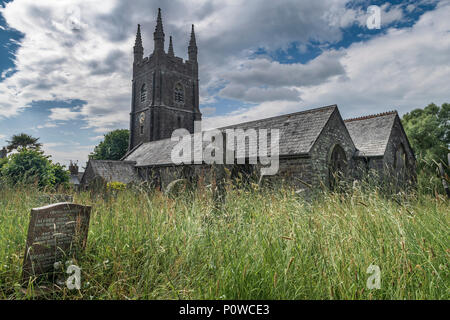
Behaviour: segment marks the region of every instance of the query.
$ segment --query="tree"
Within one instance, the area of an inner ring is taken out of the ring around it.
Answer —
[[[129,137],[129,130],[123,129],[118,129],[106,134],[104,139],[99,145],[95,147],[94,152],[90,154],[89,158],[95,160],[120,160],[124,156],[128,149]]]
[[[23,148],[19,153],[11,155],[7,164],[2,167],[2,175],[14,184],[21,183],[25,183],[25,184],[37,182],[40,187],[51,186],[55,185],[55,179],[51,165],[51,163],[48,159],[48,157],[44,155],[42,151]]]
[[[2,167],[8,163],[8,159],[7,157],[5,158],[0,158],[0,176],[1,174]]]
[[[65,166],[62,165],[58,163],[54,164],[52,164],[52,168],[55,179],[55,186],[65,185],[68,184],[70,177],[68,170],[66,170]]]
[[[7,148],[8,152],[10,152],[14,150],[20,151],[23,149],[32,149],[39,150],[42,145],[42,144],[38,142],[39,138],[35,138],[27,134],[23,133],[20,134],[12,136],[11,140],[7,141],[8,145]]]
[[[434,161],[439,162],[447,163],[447,154],[449,153],[450,139],[450,104],[446,103],[439,107],[432,103],[423,109],[416,109],[404,115],[402,121],[407,135],[419,161],[418,167],[423,168],[426,164]]]
[[[56,187],[68,183],[69,179],[69,173],[60,163],[54,164],[49,160],[49,156],[45,156],[42,151],[38,150],[23,148],[20,152],[10,155],[8,160],[1,169],[2,176],[9,180],[13,184],[21,183],[28,184],[37,182],[39,187]]]

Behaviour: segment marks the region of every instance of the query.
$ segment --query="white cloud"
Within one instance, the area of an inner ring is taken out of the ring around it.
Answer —
[[[214,128],[251,121],[281,114],[289,113],[297,111],[301,108],[301,104],[298,102],[278,100],[280,101],[268,102],[264,102],[253,107],[239,109],[224,115],[209,117],[205,117],[202,124],[205,129],[209,129]]]
[[[407,4],[406,10],[409,12],[411,12],[415,10],[416,8],[417,7],[413,4],[409,4],[408,6]]]
[[[403,10],[403,5],[391,5],[390,3],[386,3],[381,6],[381,23],[382,27],[385,27],[395,22],[399,22],[403,20],[404,19]]]
[[[104,135],[100,135],[98,136],[97,136],[89,138],[91,141],[99,141],[104,139]]]
[[[64,121],[73,120],[78,118],[81,116],[81,112],[72,111],[71,109],[67,108],[51,108],[50,111],[51,113],[49,117],[50,120],[57,120]]]
[[[363,6],[358,8],[347,8],[340,5],[340,3],[336,3],[335,5],[332,5],[331,9],[326,12],[325,13],[330,23],[330,25],[341,28],[345,28],[355,24],[364,27],[366,26],[367,20],[370,14],[367,11],[367,7]],[[380,6],[381,22],[383,29],[394,23],[402,21],[405,19],[403,12],[403,8],[408,11],[406,4],[393,5],[389,3],[386,3]]]
[[[271,88],[249,87],[242,85],[232,83],[219,92],[221,96],[238,100],[257,103],[261,102],[274,101],[286,100],[293,101],[300,101],[300,92],[294,88]]]
[[[44,143],[42,148],[46,154],[50,154],[52,156],[51,159],[54,162],[58,162],[62,164],[66,164],[72,161],[77,161],[81,164],[84,165],[88,158],[88,155],[91,153],[95,146],[80,146],[72,143],[68,144],[62,143]]]
[[[306,64],[297,63],[291,64],[284,64],[266,59],[254,59],[245,61],[239,69],[230,71],[224,74],[224,78],[234,84],[243,84],[249,86],[272,86],[276,87],[285,86],[305,86],[316,85],[325,82],[330,78],[337,75],[343,75],[345,71],[339,60],[342,55],[334,51],[330,51],[323,54]]]
[[[1,78],[3,79],[7,77],[8,75],[9,74],[13,71],[15,70],[13,68],[9,68],[5,70],[1,73]]]
[[[293,101],[301,101],[299,89],[294,88],[306,87],[324,83],[333,77],[345,75],[345,70],[338,59],[343,55],[332,50],[321,55],[317,58],[305,64],[298,63],[290,64],[284,64],[264,58],[250,59],[241,62],[237,68],[223,73],[223,77],[228,84],[218,93],[223,97],[235,99],[248,102],[262,102],[286,100]]]
[[[119,43],[106,42],[96,29],[95,24],[99,15],[109,13],[113,8],[116,1],[104,1],[100,7],[96,1],[61,1],[41,0],[38,5],[32,0],[17,0],[7,4],[5,8],[1,10],[9,26],[18,30],[25,34],[15,58],[17,72],[0,83],[0,117],[10,117],[16,115],[33,101],[48,100],[86,99],[88,103],[78,112],[69,109],[59,108],[52,109],[51,120],[68,120],[78,117],[85,117],[91,127],[99,124],[94,122],[98,114],[115,112],[120,108],[127,109],[128,105],[117,105],[129,95],[130,84],[127,66],[131,66],[131,58],[129,54],[132,47],[131,38]],[[70,28],[71,11],[73,7],[80,8],[81,16],[79,30]],[[121,119],[109,119],[107,124],[113,126],[125,122]]]
[[[203,107],[202,109],[201,107],[201,111],[204,116],[210,116],[215,114],[216,110],[216,108],[214,107]]]
[[[54,142],[50,143],[44,143],[44,148],[48,148],[61,147],[66,145],[65,143],[59,142]]]
[[[50,128],[54,128],[58,127],[58,124],[49,122],[46,122],[46,123],[42,125],[39,125],[35,128],[39,129]]]

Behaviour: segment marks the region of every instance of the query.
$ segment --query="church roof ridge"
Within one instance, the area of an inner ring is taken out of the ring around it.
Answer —
[[[125,160],[103,160],[89,159],[89,162],[92,164],[108,163],[119,164],[131,164],[135,163],[135,161]]]
[[[280,119],[284,117],[289,118],[293,116],[310,113],[317,112],[328,109],[337,108],[337,104],[332,104],[334,105],[330,105],[322,107],[304,110],[302,111],[275,116],[253,120],[245,122],[242,122],[227,126],[218,128],[216,129],[225,129],[242,125],[247,125],[253,123],[257,123],[263,121],[271,120]]]
[[[393,111],[389,111],[381,113],[369,115],[359,117],[351,118],[344,120],[345,123],[356,121],[366,120],[381,117],[391,115],[398,115],[398,112],[395,110],[391,110]]]

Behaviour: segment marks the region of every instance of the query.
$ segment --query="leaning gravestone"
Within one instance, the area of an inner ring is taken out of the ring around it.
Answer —
[[[73,202],[73,197],[72,195],[60,194],[41,194],[40,196],[39,194],[38,201],[42,204],[60,203],[64,202]]]
[[[169,183],[167,187],[166,186],[165,194],[168,195],[176,195],[183,191],[186,188],[187,184],[187,180],[185,179],[178,179]]]
[[[31,217],[29,225],[22,274],[22,283],[26,285],[31,277],[42,278],[53,274],[55,263],[70,259],[79,251],[85,248],[87,240],[91,207],[70,203],[59,203],[31,210]]]

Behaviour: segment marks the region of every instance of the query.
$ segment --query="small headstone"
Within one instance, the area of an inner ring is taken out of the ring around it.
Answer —
[[[85,248],[87,240],[91,207],[70,203],[59,203],[40,208],[32,209],[27,238],[22,274],[22,283],[25,284],[29,281],[30,276],[40,278],[53,273],[55,263],[61,262],[69,259],[80,250]]]
[[[73,202],[73,197],[72,195],[60,194],[40,194],[38,198],[39,202],[43,204],[61,203],[64,202]]]
[[[181,192],[185,189],[187,184],[187,180],[185,179],[178,179],[169,183],[167,187],[166,186],[165,194],[168,195],[175,195]]]

